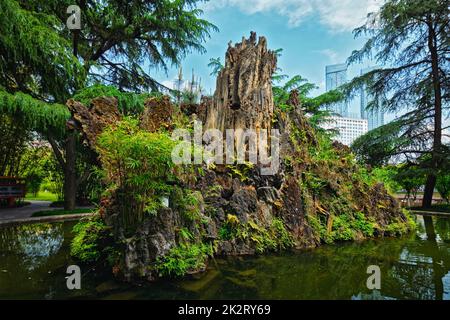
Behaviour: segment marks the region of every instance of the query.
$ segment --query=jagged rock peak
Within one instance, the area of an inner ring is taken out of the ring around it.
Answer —
[[[272,76],[276,69],[277,58],[275,53],[267,48],[267,42],[265,37],[260,37],[256,42],[256,33],[252,31],[249,39],[243,38],[242,42],[238,43],[234,46],[230,43],[226,54],[224,67],[218,75],[215,92],[205,115],[206,128],[214,128],[222,131],[226,129],[270,129],[273,110]]]

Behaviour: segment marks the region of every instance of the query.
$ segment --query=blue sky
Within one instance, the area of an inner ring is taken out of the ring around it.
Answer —
[[[278,66],[283,69],[283,73],[291,76],[299,74],[320,87],[312,95],[324,93],[325,65],[345,62],[353,50],[358,49],[363,45],[364,39],[354,39],[352,32],[354,28],[364,23],[368,13],[374,11],[380,4],[380,0],[230,0],[213,0],[201,7],[205,12],[203,17],[217,26],[221,30],[211,34],[211,38],[204,45],[207,51],[205,54],[192,53],[182,62],[184,79],[190,79],[193,68],[196,75],[201,77],[202,84],[207,93],[214,92],[215,84],[215,78],[209,75],[211,70],[207,66],[210,57],[220,57],[223,62],[228,42],[240,42],[243,36],[249,37],[250,31],[255,31],[258,36],[262,35],[267,38],[269,47],[273,49],[283,48],[283,56],[279,59]],[[167,75],[163,72],[152,73],[157,79],[165,84],[170,85],[177,75],[177,68],[171,68]],[[359,74],[360,69],[369,66],[371,62],[367,62],[362,65],[349,66],[349,78]],[[359,112],[359,100],[352,104],[350,112]]]

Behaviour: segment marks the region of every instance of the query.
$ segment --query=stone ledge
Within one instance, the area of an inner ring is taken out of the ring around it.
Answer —
[[[20,224],[37,223],[43,223],[61,221],[69,221],[78,220],[82,218],[83,217],[92,216],[96,214],[95,212],[91,213],[70,214],[64,215],[47,216],[37,217],[33,217],[17,219],[10,219],[0,220],[0,227],[8,225]]]
[[[450,217],[450,213],[442,212],[423,211],[420,210],[410,210],[411,213],[418,215],[428,215],[441,216],[445,216]]]

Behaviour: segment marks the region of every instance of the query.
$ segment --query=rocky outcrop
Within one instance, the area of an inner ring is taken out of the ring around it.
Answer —
[[[75,127],[83,134],[84,142],[93,150],[95,150],[97,137],[101,134],[106,127],[119,121],[122,117],[119,111],[117,98],[112,97],[99,97],[92,100],[89,106],[86,106],[79,102],[72,99],[68,100],[66,104],[69,110],[72,114]]]
[[[145,108],[143,113],[140,119],[140,126],[145,129],[151,132],[154,132],[160,129],[165,129],[170,131],[173,127],[173,118],[175,114],[174,106],[171,102],[169,97],[163,96],[162,98],[158,97],[149,98],[145,103]]]
[[[102,201],[101,217],[113,231],[116,244],[120,244],[120,258],[114,269],[128,281],[138,279],[155,280],[161,275],[155,265],[178,248],[193,254],[200,251],[199,245],[207,244],[213,246],[215,255],[245,255],[292,248],[318,247],[321,243],[395,234],[399,228],[407,229],[407,217],[380,183],[373,185],[363,181],[360,168],[347,148],[321,137],[311,126],[302,112],[298,93],[293,92],[289,101],[293,111],[285,112],[274,109],[271,82],[271,77],[276,67],[276,55],[267,49],[266,39],[261,36],[256,43],[256,34],[252,33],[250,38],[228,48],[225,67],[218,76],[216,93],[212,99],[204,98],[199,106],[186,106],[178,113],[168,98],[147,100],[145,110],[140,119],[140,127],[149,131],[174,129],[176,117],[188,116],[205,120],[207,128],[226,129],[265,129],[274,128],[280,131],[280,169],[274,175],[261,175],[258,165],[250,166],[240,164],[192,170],[190,179],[180,179],[171,189],[168,208],[160,208],[155,216],[146,216],[134,232],[125,234],[120,223],[117,192]],[[75,101],[69,101],[68,105],[88,144],[95,150],[96,138],[106,126],[121,119],[115,99],[97,98],[88,108]],[[204,266],[200,264],[185,272],[201,271]],[[182,259],[178,250],[169,264],[177,263],[173,259]],[[189,245],[196,245],[195,250],[189,251]]]
[[[227,129],[270,129],[274,107],[272,89],[272,76],[276,68],[276,57],[275,53],[267,49],[267,40],[260,36],[257,42],[256,35],[253,31],[249,39],[242,38],[242,42],[233,46],[229,44],[225,59],[225,65],[218,75],[215,93],[206,110],[204,120],[206,129],[214,128],[223,131]]]

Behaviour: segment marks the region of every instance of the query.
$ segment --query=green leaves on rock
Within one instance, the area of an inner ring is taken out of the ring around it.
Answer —
[[[124,120],[106,130],[98,138],[98,151],[106,179],[110,189],[118,190],[120,212],[126,227],[133,227],[144,218],[145,213],[154,214],[160,203],[160,197],[170,193],[171,187],[169,183],[175,179],[172,169],[174,165],[170,156],[175,143],[167,133],[152,133],[142,130],[138,126],[138,121],[126,117]]]

